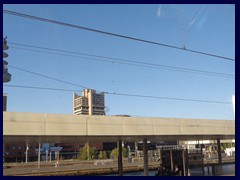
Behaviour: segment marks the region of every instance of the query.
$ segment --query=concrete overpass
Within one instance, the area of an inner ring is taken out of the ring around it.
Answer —
[[[144,140],[142,139],[155,140],[204,140],[227,139],[235,139],[235,121],[231,120],[220,120],[198,119],[164,118],[131,117],[109,116],[98,116],[76,115],[54,114],[41,114],[17,112],[3,112],[3,131],[4,143],[29,142],[27,143],[36,142],[47,142],[62,143],[66,142],[71,143],[71,142],[100,141],[108,142],[109,141],[113,142],[118,140],[127,141]]]
[[[21,113],[17,112],[3,112],[3,135],[4,143],[14,143],[18,142],[27,143],[38,142],[39,144],[38,167],[40,167],[40,149],[41,143],[47,142],[62,143],[98,141],[111,142],[117,141],[119,154],[118,159],[118,167],[119,175],[123,175],[122,150],[122,141],[136,141],[143,140],[144,171],[144,175],[148,175],[148,163],[147,140],[151,140],[155,141],[162,140],[206,140],[217,139],[218,149],[220,149],[220,139],[235,139],[235,121],[225,120],[188,119],[172,118],[151,118],[131,117],[109,116],[95,116],[52,114]],[[220,165],[222,162],[221,151],[218,151]]]

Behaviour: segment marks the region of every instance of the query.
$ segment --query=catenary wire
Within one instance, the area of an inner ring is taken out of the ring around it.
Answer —
[[[11,46],[11,48],[20,49],[24,50],[40,52],[45,53],[55,54],[65,56],[69,56],[78,58],[82,58],[90,60],[100,61],[104,62],[113,63],[124,64],[128,65],[145,67],[150,68],[164,69],[166,70],[183,72],[199,74],[215,76],[221,77],[234,78],[234,75],[230,74],[215,72],[210,71],[206,71],[195,69],[184,68],[172,66],[157,64],[144,62],[140,61],[136,61],[125,59],[116,58],[112,57],[95,55],[96,54],[92,54],[77,52],[63,50],[50,48],[36,46],[23,44],[10,42],[8,43],[20,46],[35,48],[39,49],[48,50],[48,51],[41,51],[33,49],[21,48],[13,46]],[[93,57],[95,58],[84,57],[80,56],[76,56],[63,54],[62,53],[67,53],[81,55]],[[61,53],[54,53],[49,51],[61,52]],[[95,59],[97,58],[102,58],[100,59]]]
[[[91,89],[85,86],[80,85],[73,83],[65,81],[60,79],[54,78],[49,76],[34,72],[30,71],[17,67],[10,65],[7,66],[21,71],[22,71],[32,74],[43,77],[53,80],[64,83],[75,86],[80,87],[86,89]]]
[[[141,42],[151,44],[162,46],[175,49],[182,50],[189,52],[200,54],[213,57],[231,61],[235,61],[235,59],[218,55],[208,53],[195,50],[188,49],[175,46],[157,42],[155,42],[143,39],[127,36],[109,32],[104,31],[90,28],[72,24],[58,21],[53,20],[45,18],[34,16],[22,13],[12,11],[8,10],[3,10],[3,13],[30,19],[46,22],[60,25],[74,28],[81,29],[98,33],[109,35],[113,36],[127,39]]]
[[[134,97],[144,98],[159,99],[171,100],[184,101],[201,102],[206,103],[210,103],[227,104],[231,104],[231,102],[218,101],[206,100],[195,99],[179,98],[172,97],[156,96],[150,96],[134,94],[124,93],[118,93],[108,92],[104,92],[104,94],[113,95],[123,96]],[[55,88],[43,87],[29,86],[11,85],[2,85],[6,87],[23,88],[34,89],[47,90],[64,91],[80,91],[78,90],[63,89]]]

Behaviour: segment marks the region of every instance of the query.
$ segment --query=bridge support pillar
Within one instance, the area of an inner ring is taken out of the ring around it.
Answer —
[[[122,154],[122,140],[119,140],[117,145],[118,147],[118,170],[119,176],[123,176],[123,169]]]
[[[144,139],[143,142],[143,154],[144,162],[143,160],[144,164],[144,176],[148,176],[148,152],[147,143],[147,139]]]
[[[217,139],[217,143],[218,153],[219,165],[222,165],[222,159],[221,150],[221,146],[220,139]]]

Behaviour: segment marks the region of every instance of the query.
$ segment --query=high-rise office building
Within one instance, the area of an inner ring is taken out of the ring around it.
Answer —
[[[73,113],[77,115],[105,115],[105,110],[104,93],[96,93],[96,91],[92,89],[84,89],[82,92],[82,96],[80,96],[75,93],[73,93]]]

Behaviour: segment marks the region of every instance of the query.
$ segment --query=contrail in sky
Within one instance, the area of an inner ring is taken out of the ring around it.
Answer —
[[[202,5],[199,9],[195,14],[190,23],[188,26],[189,29],[195,22],[199,16],[205,5]]]
[[[206,12],[197,24],[196,26],[199,30],[201,28],[206,20],[208,13],[209,12]]]
[[[161,15],[161,11],[162,5],[159,5],[158,7],[157,16],[160,17]]]

